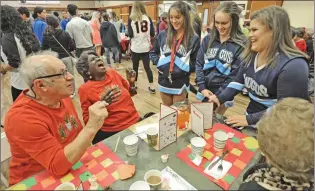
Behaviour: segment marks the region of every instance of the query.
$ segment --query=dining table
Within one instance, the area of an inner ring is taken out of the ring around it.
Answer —
[[[224,190],[219,186],[210,180],[204,175],[199,172],[188,165],[175,155],[189,145],[192,138],[197,136],[189,127],[183,130],[178,129],[177,138],[176,142],[172,143],[161,150],[149,146],[146,139],[139,139],[138,146],[138,150],[136,156],[127,156],[124,143],[123,142],[124,137],[129,135],[136,134],[136,130],[137,128],[152,124],[158,124],[161,115],[158,113],[135,124],[129,128],[122,131],[102,141],[102,145],[107,147],[107,152],[113,152],[116,158],[122,162],[136,166],[135,174],[131,178],[124,180],[120,180],[116,175],[116,181],[110,185],[110,188],[114,190],[128,190],[133,183],[137,181],[144,181],[145,173],[152,169],[161,171],[167,167],[169,167],[180,176],[195,188],[198,190]],[[232,185],[229,188],[229,190],[237,190],[242,182],[243,178],[243,175],[247,170],[258,162],[261,156],[260,150],[258,148],[254,155],[238,177],[234,180]],[[41,184],[34,182],[36,178],[34,178],[35,176],[21,182],[28,182],[32,187],[24,187],[28,189],[36,188],[41,189],[35,184]],[[256,135],[256,131],[251,129],[244,130],[241,132],[252,137]],[[218,115],[213,115],[213,125],[220,123],[224,123]],[[170,155],[166,163],[162,163],[161,156],[166,154]],[[64,181],[70,178],[76,178],[74,177],[70,177],[69,174],[63,177]],[[77,163],[72,169],[76,169],[79,167]],[[94,151],[93,155],[100,155]],[[52,177],[47,178],[51,182]],[[13,185],[9,190],[14,189]],[[73,172],[71,175],[75,176]],[[82,182],[82,177],[80,177],[80,178]]]
[[[162,170],[168,166],[198,190],[222,190],[222,188],[208,179],[197,171],[193,169],[177,157],[175,155],[190,143],[191,138],[196,137],[196,134],[187,128],[184,133],[180,133],[176,142],[171,144],[159,151],[153,147],[149,147],[146,140],[140,140],[137,156],[126,156],[125,147],[122,141],[118,144],[116,154],[124,161],[128,161],[128,164],[132,164],[136,166],[136,172],[134,176],[129,179],[121,181],[119,180],[114,183],[111,186],[113,190],[129,190],[129,188],[135,181],[144,181],[144,176],[146,172],[153,169]],[[108,138],[103,141],[107,146],[113,150],[115,149],[116,143],[119,135],[122,138],[134,134],[136,127],[154,123],[158,123],[160,114],[158,113],[134,125],[127,129]],[[247,170],[258,162],[261,156],[259,149],[250,162],[242,172],[240,176],[236,179],[230,188],[230,190],[237,190],[242,182],[243,180],[243,175]],[[251,129],[244,129],[242,133],[252,136],[256,136],[256,131]],[[169,154],[169,158],[167,163],[162,163],[161,158],[162,154]],[[221,121],[215,114],[213,120],[213,125]]]

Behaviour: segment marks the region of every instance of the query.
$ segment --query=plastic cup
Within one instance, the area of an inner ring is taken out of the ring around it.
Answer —
[[[214,145],[215,149],[220,150],[224,149],[224,148],[226,144],[226,140],[227,142],[228,137],[227,133],[226,133],[222,131],[216,131],[214,134]]]
[[[135,135],[128,135],[130,136],[126,136],[123,141],[124,142],[126,154],[129,156],[135,156],[137,154],[138,148],[138,142],[139,138]]]
[[[203,153],[205,145],[206,147],[206,142],[203,138],[199,137],[195,137],[193,138],[192,138],[190,142],[191,142],[192,148],[191,146],[192,152],[193,154],[201,156]]]
[[[153,147],[157,145],[158,133],[158,129],[155,127],[150,127],[149,129],[148,127],[146,134],[147,132],[148,145],[151,147]]]

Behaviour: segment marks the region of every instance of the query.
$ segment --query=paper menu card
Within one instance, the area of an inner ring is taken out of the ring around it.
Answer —
[[[204,137],[204,129],[208,129],[212,127],[213,109],[213,103],[209,103],[205,102],[206,103],[192,103],[191,106],[191,128],[193,132],[200,136]]]
[[[170,144],[176,142],[177,138],[177,110],[174,109],[165,105],[161,104],[160,109],[159,131],[159,150],[163,149],[164,148]]]
[[[176,112],[176,109],[165,105],[164,104],[160,104],[160,119],[165,117],[166,116],[175,112]]]
[[[183,178],[180,176],[168,166],[166,168],[161,171],[162,175],[163,182],[164,180],[166,184],[167,183],[170,190],[198,190],[194,187]]]

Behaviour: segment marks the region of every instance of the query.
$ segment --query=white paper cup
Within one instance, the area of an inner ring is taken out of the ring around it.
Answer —
[[[136,181],[138,182],[134,182],[130,187],[129,190],[150,190],[150,187],[148,183],[144,181]]]
[[[200,155],[201,156],[203,154],[204,148],[206,144],[206,142],[203,138],[199,137],[195,137],[193,138],[192,138],[190,142],[191,142],[192,148],[191,146],[192,152],[192,153],[196,155]]]
[[[158,134],[158,128],[156,127],[151,127],[147,129],[147,134],[150,135],[154,135]]]
[[[75,185],[73,183],[69,182],[66,182],[61,184],[56,188],[55,189],[56,191],[59,190],[57,191],[64,190],[75,190]]]
[[[144,178],[145,182],[153,189],[158,189],[160,186],[162,182],[162,173],[158,170],[150,170],[145,174]],[[159,182],[155,184],[150,184],[152,183],[148,182],[148,179],[152,176],[155,176],[160,177],[160,182]]]
[[[139,138],[135,135],[128,135],[130,136],[126,136],[123,141],[125,145],[125,150],[127,155],[130,156],[135,156],[137,154],[138,148],[138,142]]]
[[[156,146],[157,145],[158,135],[158,128],[154,127],[149,127],[151,128],[148,128],[146,132],[147,134],[148,143],[150,147]]]
[[[225,147],[227,139],[228,139],[228,136],[225,132],[221,131],[216,131],[214,134],[214,147],[217,149],[223,149]]]

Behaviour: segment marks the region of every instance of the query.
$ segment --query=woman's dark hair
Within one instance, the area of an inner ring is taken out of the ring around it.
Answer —
[[[103,15],[102,16],[104,21],[109,21],[109,14],[107,13],[103,13]]]
[[[297,37],[302,38],[303,38],[304,34],[305,34],[305,30],[302,28],[298,28],[297,27],[296,32]]]
[[[215,23],[215,14],[218,12],[222,12],[229,15],[230,19],[231,25],[230,39],[237,44],[243,47],[245,47],[244,43],[245,43],[246,38],[242,31],[242,30],[239,23],[239,15],[240,15],[242,10],[241,10],[235,2],[223,2],[214,10],[213,21],[214,25]],[[210,47],[217,37],[219,37],[219,33],[217,27],[216,29],[215,24],[213,30],[212,29],[209,35],[210,37],[208,45]]]
[[[1,29],[3,33],[13,33],[19,38],[21,42],[23,47],[25,48],[27,56],[33,52],[36,52],[40,50],[40,46],[39,42],[35,36],[35,35],[29,28],[27,23],[23,22],[22,18],[20,16],[19,12],[13,7],[7,5],[3,5],[2,7],[1,5]]]
[[[193,28],[192,26],[191,17],[189,12],[189,8],[187,4],[181,1],[176,1],[178,2],[173,3],[170,8],[168,12],[169,21],[171,20],[170,17],[170,11],[173,9],[177,10],[184,18],[184,22],[183,25],[185,34],[184,35],[183,41],[183,45],[186,49],[189,47],[189,43],[192,36],[193,37],[195,33]],[[173,41],[174,36],[176,36],[176,31],[172,25],[170,21],[168,24],[168,25],[166,44],[168,47],[172,47]]]
[[[18,11],[21,15],[25,14],[27,18],[28,17],[30,16],[30,14],[29,10],[25,7],[21,7],[17,9],[19,10]]]
[[[115,12],[112,12],[112,17],[113,21],[118,21],[117,18],[117,16]]]
[[[77,6],[73,4],[69,4],[67,7],[67,9],[70,15],[73,16],[77,14],[77,11],[78,7]]]
[[[87,21],[88,21],[92,20],[86,16],[82,15],[79,17]]]
[[[57,17],[59,17],[59,13],[57,12],[53,12],[53,15]]]
[[[32,15],[35,20],[38,16],[37,14],[41,14],[45,9],[42,7],[35,7],[33,15]]]
[[[58,19],[57,17],[53,15],[49,15],[48,17],[47,15],[46,21],[47,25],[48,25],[45,30],[45,35],[49,35],[49,36],[53,34],[54,34],[55,30],[59,25]]]
[[[292,39],[296,36],[297,32],[296,34],[296,28],[295,28],[291,26],[292,38]]]

